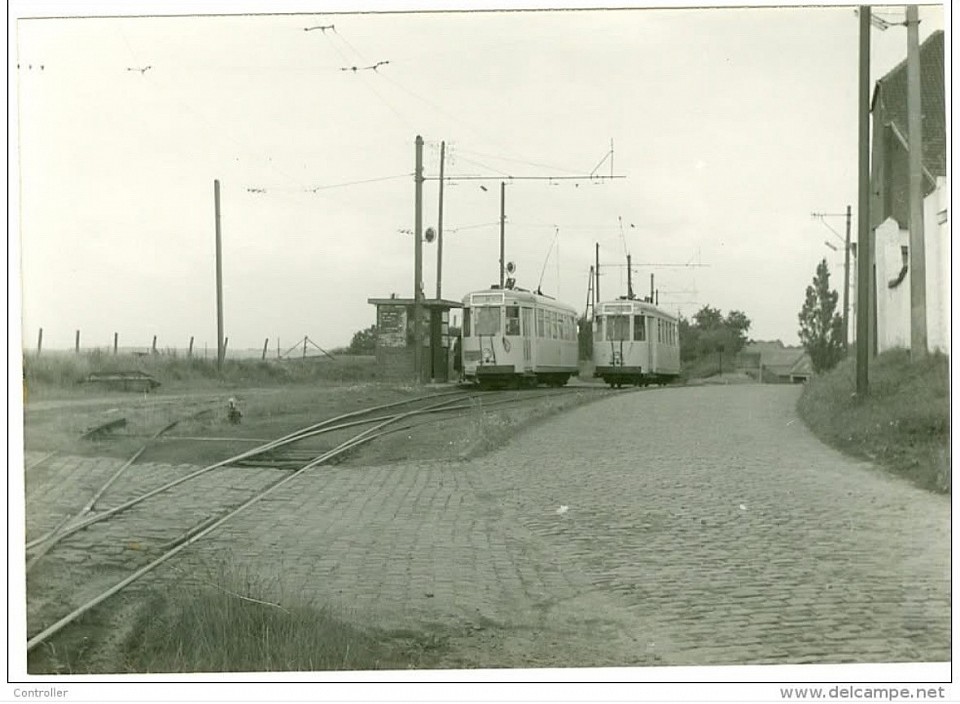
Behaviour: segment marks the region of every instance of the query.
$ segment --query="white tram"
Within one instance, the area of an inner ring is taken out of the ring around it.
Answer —
[[[485,387],[500,386],[532,386],[543,383],[553,386],[563,386],[578,370],[577,314],[575,309],[542,295],[521,289],[491,289],[467,294],[463,299],[462,366],[464,377]]]
[[[634,299],[622,298],[597,304],[593,325],[593,355],[595,366],[594,376],[602,378],[609,386],[661,384],[667,383],[679,375],[680,365],[678,320],[651,303]]]

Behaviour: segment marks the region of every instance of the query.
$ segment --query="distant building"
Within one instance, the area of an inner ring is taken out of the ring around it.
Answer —
[[[910,347],[909,191],[909,148],[907,117],[907,66],[905,60],[876,83],[871,106],[873,128],[870,225],[874,232],[874,262],[872,287],[874,292],[874,352],[881,352],[896,347]],[[928,348],[949,352],[949,334],[950,246],[948,220],[949,188],[946,177],[946,139],[944,85],[944,33],[938,31],[931,34],[920,47],[924,236]]]
[[[757,341],[747,344],[738,355],[738,369],[765,383],[802,383],[808,380],[813,374],[812,364],[809,356],[802,347],[787,347],[779,340],[775,341]]]

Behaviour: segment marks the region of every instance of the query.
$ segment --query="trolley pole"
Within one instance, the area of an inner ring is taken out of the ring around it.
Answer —
[[[436,300],[442,299],[441,287],[442,275],[442,261],[443,241],[442,237],[444,180],[445,141],[441,141],[440,161],[439,198],[437,231],[437,262],[436,285]]]
[[[499,280],[500,288],[503,289],[505,281],[504,277],[505,257],[505,182],[501,181],[500,188],[500,202],[501,206],[500,211],[500,275]]]
[[[870,6],[859,6],[859,31],[858,150],[858,249],[857,328],[856,391],[858,398],[863,399],[869,394],[868,375],[870,336],[870,310],[872,298],[870,287],[872,260],[869,205],[870,201],[869,179],[870,175],[869,131],[870,89]]]
[[[418,134],[415,141],[415,248],[414,271],[414,355],[415,377],[419,384],[422,379],[422,345],[423,341],[421,320],[422,316],[422,202],[423,168],[422,160],[423,138]]]
[[[632,300],[634,297],[632,286],[631,256],[630,254],[627,254],[627,275],[628,289],[627,293],[628,299]]]
[[[217,367],[219,373],[222,369],[224,350],[223,307],[222,286],[221,218],[220,211],[220,181],[215,179],[214,184],[215,218],[216,277],[217,317],[218,344]]]

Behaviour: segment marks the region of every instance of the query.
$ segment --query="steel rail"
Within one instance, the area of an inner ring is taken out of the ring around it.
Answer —
[[[376,411],[421,401],[432,398],[453,395],[470,396],[461,390],[436,394],[431,394],[358,410],[337,416],[307,427],[219,462],[209,465],[154,489],[146,493],[85,519],[80,516],[80,521],[68,526],[54,536],[47,535],[26,543],[26,549],[30,550],[54,537],[57,542],[87,527],[110,517],[156,495],[197,477],[235,462],[249,458],[314,435],[320,430],[337,421]]]
[[[87,612],[169,559],[210,533],[247,508],[281,487],[322,463],[354,447],[371,441],[380,436],[375,432],[386,426],[423,411],[423,408],[396,415],[372,428],[363,431],[344,443],[312,460],[297,471],[261,491],[205,528],[195,533],[151,562],[68,614],[27,641],[27,653],[31,650]],[[455,399],[435,404],[439,406],[455,403]]]

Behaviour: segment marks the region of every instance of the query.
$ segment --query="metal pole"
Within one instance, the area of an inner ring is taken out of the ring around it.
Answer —
[[[654,300],[654,292],[655,294],[654,285],[654,275],[652,272],[650,275],[650,302],[652,303]]]
[[[222,297],[222,270],[221,237],[220,194],[220,181],[215,179],[214,184],[215,214],[216,280],[218,345],[217,362],[217,370],[221,372],[224,356],[223,302]]]
[[[118,333],[116,332],[114,333],[113,354],[117,356],[118,350]]]
[[[75,353],[79,355],[80,349],[80,329],[76,330],[75,349]]]
[[[927,350],[925,252],[924,236],[922,159],[923,155],[919,42],[919,22],[917,5],[907,5],[906,18],[908,44],[907,65],[907,86],[909,190],[909,213],[911,329],[911,357],[915,360],[925,355]]]
[[[444,180],[445,142],[441,141],[441,147],[440,160],[439,201],[437,232],[437,262],[436,285],[436,300],[442,299],[441,289],[442,273],[442,261],[443,241],[442,236]]]
[[[501,290],[504,286],[505,248],[505,182],[501,181],[500,196],[501,194],[500,223],[500,273],[499,282]]]
[[[421,322],[422,312],[422,201],[423,167],[422,162],[423,138],[418,134],[415,141],[415,250],[414,273],[414,355],[415,377],[419,383],[422,379],[422,326]]]
[[[844,350],[846,353],[849,343],[849,304],[850,270],[851,229],[852,211],[851,206],[847,204],[846,213],[845,261],[844,268],[843,314],[843,332]]]
[[[859,6],[859,55],[858,132],[859,151],[858,156],[858,249],[857,268],[858,282],[856,391],[859,398],[865,398],[869,392],[868,382],[870,309],[872,297],[870,291],[872,259],[870,237],[871,220],[869,211],[870,191],[869,113],[870,109],[870,6]]]
[[[595,292],[595,309],[596,307],[596,303],[600,303],[600,276],[599,253],[599,243],[595,243],[595,273],[596,277]]]

